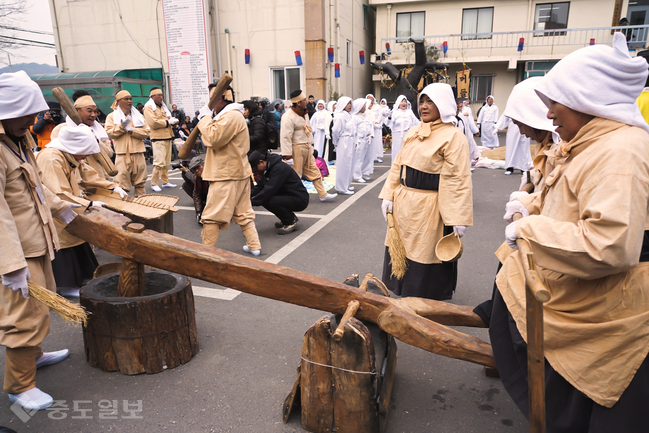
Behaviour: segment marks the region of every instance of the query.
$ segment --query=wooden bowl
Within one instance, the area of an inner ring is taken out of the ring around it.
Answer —
[[[452,262],[457,261],[461,257],[463,250],[463,246],[462,242],[459,237],[455,236],[452,232],[451,234],[444,236],[437,244],[435,250],[437,257],[444,262]]]

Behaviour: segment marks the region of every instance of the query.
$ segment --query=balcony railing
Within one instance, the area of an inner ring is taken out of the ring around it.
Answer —
[[[649,25],[636,26],[608,27],[567,29],[537,30],[527,31],[453,34],[429,36],[424,36],[429,58],[435,58],[438,54],[440,62],[446,58],[462,58],[478,56],[501,56],[549,54],[558,56],[592,44],[610,44],[615,30],[625,34],[630,49],[640,49],[646,47],[649,34]],[[382,38],[380,50],[384,59],[406,59],[414,52],[413,44],[406,38]],[[386,42],[390,45],[391,55],[387,53]],[[447,53],[442,52],[446,41]],[[522,39],[522,51],[518,51]]]

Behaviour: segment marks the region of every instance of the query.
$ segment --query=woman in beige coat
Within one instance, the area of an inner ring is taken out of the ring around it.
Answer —
[[[450,85],[435,82],[424,89],[419,98],[419,110],[422,120],[421,124],[410,129],[404,137],[403,145],[392,166],[387,180],[379,196],[383,200],[382,213],[392,212],[396,229],[405,247],[407,259],[407,271],[402,281],[391,276],[392,270],[387,245],[387,238],[382,280],[396,295],[421,297],[439,300],[451,299],[457,280],[457,262],[444,263],[435,255],[435,246],[443,236],[452,233],[462,237],[465,229],[473,224],[472,188],[468,145],[466,137],[456,125],[456,104]]]
[[[649,291],[646,286],[649,279],[649,128],[635,104],[647,78],[647,66],[644,60],[630,57],[623,34],[615,33],[612,47],[596,45],[580,49],[561,60],[535,87],[563,141],[553,149],[555,167],[545,178],[545,187],[527,204],[530,215],[510,224],[505,232],[508,243],[515,246],[516,239],[523,239],[530,244],[541,280],[553,297],[544,305],[545,381],[547,432],[649,432],[649,359]],[[495,358],[505,388],[526,416],[528,409],[527,395],[525,287],[520,258],[516,252],[505,260],[496,280],[498,288],[491,317],[490,335]]]

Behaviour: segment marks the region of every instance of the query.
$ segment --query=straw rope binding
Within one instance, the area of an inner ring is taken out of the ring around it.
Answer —
[[[86,325],[87,324],[88,312],[82,307],[70,302],[61,296],[36,284],[32,281],[28,281],[29,295],[47,306],[58,313],[62,318],[68,322]]]
[[[394,276],[400,280],[404,278],[407,268],[405,248],[394,225],[394,221],[392,213],[387,213],[388,227],[387,237],[388,251],[390,255],[391,267],[391,276]]]

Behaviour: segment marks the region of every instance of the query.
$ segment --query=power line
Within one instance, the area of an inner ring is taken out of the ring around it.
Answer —
[[[31,33],[44,35],[53,36],[53,32],[47,32],[32,30],[22,29],[15,27],[0,25],[0,29],[12,30],[15,31]]]
[[[0,35],[0,38],[3,38],[10,41],[14,41],[27,42],[48,47],[54,47],[55,49],[55,44],[51,43],[33,40],[20,38],[13,37],[2,35]]]

